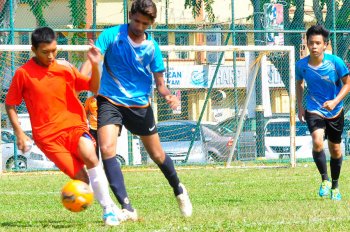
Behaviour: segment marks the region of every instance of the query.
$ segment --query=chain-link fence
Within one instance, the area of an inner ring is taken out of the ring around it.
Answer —
[[[350,0],[334,1],[313,1],[309,0],[277,1],[248,1],[228,0],[214,1],[210,8],[204,4],[209,1],[203,1],[203,8],[189,7],[194,1],[156,0],[158,15],[155,23],[148,31],[161,46],[174,45],[196,46],[211,45],[286,45],[295,47],[297,61],[308,54],[305,37],[305,31],[309,26],[317,23],[324,24],[331,32],[328,51],[339,56],[348,64],[350,60],[348,49],[350,42],[349,31]],[[192,142],[186,145],[173,145],[172,151],[168,150],[167,153],[184,157],[186,161],[191,161],[188,150],[204,149],[201,163],[226,161],[227,153],[221,158],[207,147],[216,140],[212,136],[203,137],[203,148],[196,148],[192,134],[194,127],[196,132],[213,131],[221,136],[225,133],[227,141],[220,149],[230,148],[246,96],[249,77],[248,54],[244,52],[226,52],[221,59],[219,52],[196,52],[180,51],[170,54],[163,52],[164,59],[167,69],[165,79],[169,87],[181,100],[181,108],[173,112],[154,91],[152,101],[163,145],[167,146],[167,140],[180,141],[188,136],[178,132],[175,128],[188,129]],[[65,0],[56,1],[50,0],[37,1],[33,0],[5,0],[0,3],[0,44],[30,44],[30,33],[35,27],[47,25],[55,29],[58,36],[58,43],[72,45],[87,44],[88,39],[95,39],[104,28],[128,22],[128,13],[131,1]],[[278,53],[272,53],[267,58],[265,68],[258,73],[257,83],[254,91],[256,104],[250,104],[243,126],[243,132],[237,146],[234,159],[243,161],[250,160],[262,162],[269,157],[280,160],[288,159],[289,145],[275,145],[272,141],[281,141],[289,137],[289,65],[287,57]],[[1,111],[4,112],[4,99],[15,70],[31,56],[29,52],[0,52]],[[311,157],[311,140],[305,125],[296,123],[297,137],[308,138],[308,143],[295,146],[301,159]],[[124,159],[134,163],[140,155],[145,163],[148,159],[142,146],[131,149]],[[60,56],[67,59],[79,67],[84,57],[83,53],[62,52]],[[342,147],[344,154],[348,154],[348,133],[350,124],[346,118]],[[10,128],[6,115],[2,112],[2,128]],[[196,129],[199,118],[206,127],[202,130]],[[345,100],[345,113],[350,105],[348,96]],[[25,105],[18,107],[19,113],[26,113]],[[267,89],[262,89],[263,83],[264,77],[267,82]],[[215,84],[210,88],[211,80],[215,75]],[[267,98],[270,105],[264,105]],[[169,125],[164,122],[162,130],[162,121],[168,121]],[[82,95],[83,102],[87,94]],[[172,123],[173,129],[167,127]],[[182,162],[182,158],[177,159]]]

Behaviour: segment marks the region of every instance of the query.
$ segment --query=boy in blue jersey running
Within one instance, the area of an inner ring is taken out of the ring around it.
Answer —
[[[162,149],[155,122],[154,115],[149,100],[152,88],[152,82],[154,78],[158,92],[167,102],[172,109],[176,109],[179,105],[179,99],[171,93],[164,83],[163,73],[165,70],[162,55],[158,45],[145,30],[154,23],[157,12],[156,5],[150,0],[134,0],[129,13],[130,23],[110,28],[103,31],[96,42],[96,46],[104,56],[101,84],[97,99],[98,109],[98,135],[101,153],[107,177],[113,192],[121,205],[125,214],[125,218],[120,220],[137,220],[136,210],[132,208],[126,190],[120,166],[116,159],[116,152],[117,138],[123,125],[133,134],[139,135],[148,153],[152,159],[159,167],[170,184],[177,199],[182,216],[189,217],[192,213],[192,205],[186,189],[179,179],[172,160]]]
[[[310,55],[300,60],[296,63],[296,91],[298,106],[298,115],[300,122],[306,120],[313,142],[313,157],[322,179],[322,182],[319,191],[320,197],[329,197],[333,200],[341,200],[341,195],[338,186],[338,181],[342,164],[341,141],[341,135],[343,131],[344,123],[343,98],[347,95],[350,89],[350,84],[349,71],[343,60],[334,55],[327,54],[324,52],[327,46],[328,42],[329,31],[320,25],[316,25],[309,28],[306,33],[307,41],[307,45]],[[328,145],[331,156],[330,159],[330,166],[332,182],[329,181],[327,170],[327,163],[323,145],[324,139],[328,139]],[[305,110],[302,104],[305,81],[307,85],[306,108]]]

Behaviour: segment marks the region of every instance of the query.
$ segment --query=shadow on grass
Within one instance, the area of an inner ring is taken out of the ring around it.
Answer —
[[[19,220],[21,221],[16,221],[0,222],[0,227],[4,227],[21,228],[21,229],[28,228],[41,228],[39,227],[46,228],[53,228],[57,229],[70,228],[82,228],[86,227],[88,223],[85,221],[80,221],[82,222],[77,221],[57,220],[58,221],[53,220],[31,221]],[[97,224],[101,224],[101,221],[90,221],[90,223]]]

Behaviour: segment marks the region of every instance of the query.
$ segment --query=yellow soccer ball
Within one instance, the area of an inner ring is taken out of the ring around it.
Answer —
[[[89,207],[93,202],[93,198],[94,198],[93,192],[89,186],[88,184],[79,180],[70,180],[62,189],[61,194],[61,198],[63,206],[67,209],[73,212],[79,212],[83,211]]]

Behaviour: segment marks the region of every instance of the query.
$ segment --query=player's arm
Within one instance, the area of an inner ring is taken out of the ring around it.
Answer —
[[[91,92],[95,93],[96,95],[98,91],[100,86],[100,80],[101,76],[99,68],[99,66],[101,59],[101,54],[98,48],[94,45],[92,39],[90,42],[91,49],[90,47],[88,54],[87,55],[91,65],[91,77],[89,87]]]
[[[22,69],[21,68],[16,71],[16,72],[13,78],[5,100],[5,107],[9,118],[13,128],[15,134],[17,138],[17,143],[18,149],[20,149],[23,153],[27,151],[29,148],[27,145],[28,143],[31,144],[31,141],[29,137],[25,135],[25,134],[21,128],[20,125],[18,118],[16,107],[16,105],[20,105],[23,99],[23,95],[24,81],[26,76],[26,72]]]
[[[16,106],[12,105],[5,104],[5,106],[8,116],[13,128],[15,134],[17,138],[17,143],[18,149],[22,151],[24,153],[26,152],[31,148],[27,145],[32,143],[29,137],[25,134],[21,128],[19,123],[18,116],[16,109]]]
[[[302,79],[296,81],[296,93],[298,108],[298,116],[300,121],[303,122],[304,120],[305,115],[305,111],[303,107],[302,100],[303,102],[304,85],[304,80]]]
[[[157,72],[153,73],[155,80],[157,90],[159,94],[163,97],[164,97],[167,102],[168,105],[173,109],[177,109],[180,103],[178,98],[174,95],[172,95],[170,91],[166,86],[164,81],[163,74],[162,72]]]
[[[350,90],[350,76],[348,75],[346,75],[346,76],[342,78],[343,85],[340,91],[336,97],[336,98],[330,101],[326,101],[323,106],[325,108],[328,110],[333,110],[344,98],[349,92]]]

